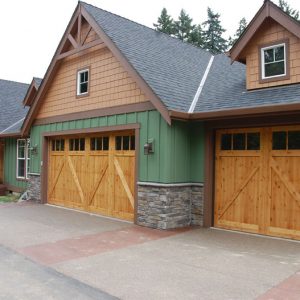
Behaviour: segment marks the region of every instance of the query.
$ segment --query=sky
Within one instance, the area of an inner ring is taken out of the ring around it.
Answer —
[[[1,1],[0,27],[1,39],[0,62],[0,79],[4,79],[28,83],[30,83],[33,77],[43,77],[69,21],[77,5],[77,0],[12,0],[8,1]],[[176,20],[182,7],[192,17],[195,23],[203,23],[206,19],[208,6],[221,15],[222,26],[227,30],[224,36],[233,35],[237,28],[239,20],[243,17],[250,21],[263,3],[263,0],[175,0],[153,0],[149,1],[137,0],[84,0],[89,3],[147,26],[152,27],[157,20],[163,7],[167,8],[169,14]],[[294,8],[300,10],[300,0],[288,0],[288,3]],[[273,0],[276,4],[278,0]]]

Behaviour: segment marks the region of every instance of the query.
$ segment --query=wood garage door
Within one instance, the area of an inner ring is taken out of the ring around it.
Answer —
[[[217,130],[216,139],[215,203],[214,222],[217,227],[296,239],[300,239],[300,126],[290,127],[255,128],[253,129]]]
[[[118,132],[120,133],[109,134],[81,136],[56,137],[51,139],[49,143],[48,191],[48,203],[88,211],[132,221],[134,216],[135,168],[135,137],[133,132]]]

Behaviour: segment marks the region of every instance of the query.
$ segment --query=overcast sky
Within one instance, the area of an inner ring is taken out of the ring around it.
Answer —
[[[5,79],[23,82],[30,83],[33,76],[39,77],[43,77],[65,29],[74,10],[77,4],[76,0],[12,0],[8,1],[1,1],[1,6],[0,25],[1,31],[0,79]],[[85,0],[89,3],[140,23],[150,27],[157,19],[160,14],[162,8],[165,7],[175,20],[183,7],[190,15],[193,19],[195,23],[201,23],[206,20],[207,8],[209,6],[216,12],[220,13],[223,27],[227,29],[226,36],[233,35],[241,18],[246,17],[248,23],[263,3],[263,0],[187,0],[153,0],[149,1],[137,0]],[[292,7],[300,10],[300,0],[287,0]],[[278,0],[273,0],[276,4]]]

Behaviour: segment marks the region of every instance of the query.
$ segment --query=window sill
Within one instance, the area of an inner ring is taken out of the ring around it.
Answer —
[[[28,182],[29,179],[23,178],[18,178],[17,176],[16,180],[22,182]]]
[[[285,75],[276,77],[266,78],[265,79],[261,78],[259,79],[259,83],[262,84],[266,83],[275,82],[279,81],[288,80],[290,79],[290,75],[289,74]]]
[[[78,99],[88,97],[90,95],[89,92],[88,93],[77,95],[79,94],[76,94],[76,98]]]

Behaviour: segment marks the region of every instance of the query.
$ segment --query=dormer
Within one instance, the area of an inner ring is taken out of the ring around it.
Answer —
[[[246,64],[247,73],[246,76],[246,85],[248,90],[300,83],[300,23],[285,13],[280,8],[270,1],[266,0],[261,8],[247,27],[242,35],[234,45],[229,53],[232,61],[237,61]]]

